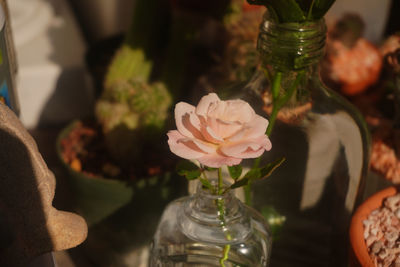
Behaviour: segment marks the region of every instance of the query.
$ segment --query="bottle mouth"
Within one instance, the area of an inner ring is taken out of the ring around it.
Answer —
[[[294,70],[301,69],[318,62],[323,55],[324,51],[326,35],[326,25],[324,19],[313,21],[300,22],[280,23],[275,22],[270,15],[266,12],[264,19],[260,27],[260,32],[257,44],[257,47],[262,56],[266,58],[268,63],[275,66],[279,69],[284,70]]]

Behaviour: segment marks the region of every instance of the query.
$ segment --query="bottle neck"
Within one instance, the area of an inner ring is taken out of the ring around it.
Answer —
[[[224,244],[237,242],[246,238],[251,230],[250,219],[247,215],[246,210],[242,203],[236,198],[230,190],[220,195],[214,194],[207,189],[203,189],[200,184],[197,191],[194,195],[187,199],[181,212],[180,217],[180,224],[184,234],[192,239],[210,242]],[[228,233],[229,238],[226,237]]]
[[[230,190],[220,195],[212,193],[209,189],[205,189],[199,186],[195,194],[188,203],[187,206],[188,207],[187,214],[197,220],[202,220],[207,218],[208,222],[209,223],[216,226],[220,226],[222,225],[220,217],[220,208],[219,206],[222,202],[225,215],[224,213],[225,224],[233,217],[240,216],[240,209],[239,200],[235,198]]]
[[[275,22],[268,12],[266,12],[260,30],[257,46],[261,56],[263,64],[268,64],[278,71],[285,72],[314,69],[324,54],[324,50],[326,35],[326,25],[323,19],[315,21],[310,21],[299,23],[279,23]]]
[[[308,111],[312,102],[312,94],[316,93],[321,87],[318,69],[319,62],[324,53],[324,49],[326,36],[326,26],[324,20],[310,21],[298,23],[277,23],[267,12],[264,16],[264,20],[261,26],[258,41],[258,48],[261,58],[261,69],[263,70],[253,77],[253,83],[249,83],[249,89],[256,90],[256,94],[262,95],[263,101],[263,110],[273,117],[276,116],[282,121],[286,116],[290,121],[293,117],[300,118],[298,110]],[[264,85],[260,81],[266,82]],[[292,111],[296,108],[296,112]],[[256,86],[260,84],[263,86]]]

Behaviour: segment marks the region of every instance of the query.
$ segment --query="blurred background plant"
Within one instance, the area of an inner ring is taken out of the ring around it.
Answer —
[[[159,141],[169,126],[172,103],[190,98],[197,98],[217,85],[247,80],[258,63],[255,45],[259,26],[264,8],[250,6],[244,0],[202,1],[136,0],[131,25],[126,33],[121,45],[116,46],[117,49],[103,75],[99,96],[96,102],[95,117],[101,128],[105,146],[112,159],[112,168],[98,168],[105,171],[107,175],[121,173],[120,168],[127,168],[135,162],[134,166],[141,166],[146,151],[163,151],[163,146]],[[85,169],[85,155],[91,154],[79,147],[80,152],[75,154],[82,157],[79,167]],[[80,144],[84,145],[90,143],[91,138]],[[70,164],[75,159],[69,159]],[[103,60],[98,64],[104,64]]]

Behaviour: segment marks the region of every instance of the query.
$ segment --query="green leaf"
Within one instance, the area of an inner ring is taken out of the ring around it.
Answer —
[[[240,165],[237,165],[233,166],[228,166],[228,170],[230,175],[232,179],[236,180],[241,176],[242,172],[242,166]]]
[[[244,178],[248,179],[253,181],[254,180],[260,179],[261,177],[261,168],[254,168],[250,170],[245,174]]]
[[[259,168],[254,168],[250,170],[245,174],[244,178],[248,179],[250,181],[258,180],[260,179],[264,179],[271,175],[273,171],[281,165],[285,160],[285,158],[280,158],[272,162],[267,164],[263,167]]]
[[[335,1],[336,0],[247,0],[249,4],[258,5],[262,5],[266,6],[271,14],[272,15],[277,18],[279,23],[294,22],[303,22],[307,20],[316,20],[322,18],[326,13]]]
[[[243,178],[238,181],[237,181],[230,186],[231,190],[232,189],[238,188],[244,186],[248,184],[250,180],[250,179],[245,177]]]
[[[197,166],[193,163],[189,161],[180,161],[177,165],[176,169],[178,174],[187,178],[185,179],[192,180],[196,179],[201,176],[201,171],[198,166]]]
[[[273,162],[267,164],[263,167],[260,170],[260,178],[263,179],[264,179],[271,175],[275,169],[276,169],[286,160],[283,156],[282,158],[279,158]]]
[[[209,180],[201,178],[199,179],[203,186],[204,187],[212,191],[214,189],[212,185],[209,181]]]
[[[336,1],[334,0],[314,0],[314,2],[311,8],[312,8],[311,12],[311,18],[308,19],[312,20],[316,20],[322,18],[330,8],[333,4]]]
[[[303,11],[298,3],[294,0],[265,0],[265,4],[268,9],[273,9],[273,11],[277,16],[280,23],[291,22],[301,22],[306,20],[306,18]]]

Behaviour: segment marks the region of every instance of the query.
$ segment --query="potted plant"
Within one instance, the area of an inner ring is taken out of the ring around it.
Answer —
[[[396,262],[395,255],[389,257],[390,252],[390,248],[387,249],[386,246],[391,246],[388,244],[390,237],[390,227],[396,227],[394,220],[398,220],[395,208],[399,206],[398,199],[399,201],[398,188],[392,186],[378,192],[371,196],[360,205],[354,214],[352,218],[349,232],[351,249],[351,266],[375,267],[378,261],[382,263],[386,261],[384,266],[389,266],[388,264]],[[383,252],[385,255],[378,255]]]
[[[399,122],[399,93],[400,85],[399,81],[400,65],[400,39],[398,34],[390,37],[385,41],[380,50],[384,57],[384,68],[378,87],[365,92],[354,100],[365,114],[373,136],[371,163],[372,172],[379,174],[381,180],[380,184],[391,184],[393,185],[374,194],[362,203],[353,216],[349,232],[352,255],[352,266],[373,266],[390,266],[390,264],[399,264],[399,257],[396,253],[398,224],[398,206],[399,192],[398,185],[400,177],[399,149],[398,142],[399,138],[397,126]]]

